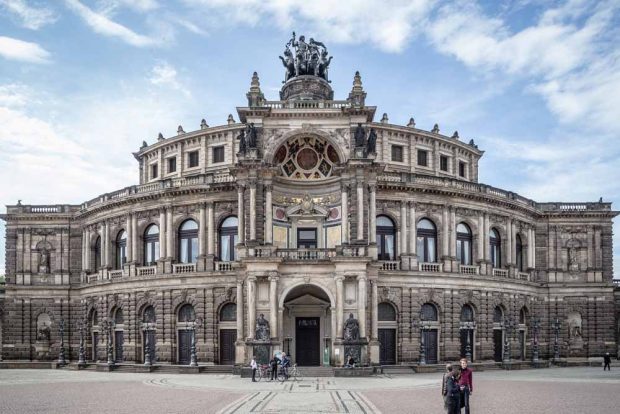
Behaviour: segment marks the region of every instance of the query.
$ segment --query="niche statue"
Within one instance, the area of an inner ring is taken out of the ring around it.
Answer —
[[[364,147],[365,145],[365,137],[366,133],[361,123],[358,123],[354,134],[355,146],[358,147]]]
[[[377,136],[375,131],[373,127],[372,129],[371,127],[366,147],[366,151],[367,155],[372,154],[376,154],[376,142]]]
[[[268,341],[270,338],[270,333],[269,322],[265,319],[264,314],[260,314],[256,322],[255,339],[261,341]]]
[[[359,340],[359,324],[358,320],[354,318],[352,313],[350,313],[349,318],[345,321],[344,326],[344,340],[352,341]]]

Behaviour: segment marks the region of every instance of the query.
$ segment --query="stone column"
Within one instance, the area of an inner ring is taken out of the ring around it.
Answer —
[[[409,253],[414,256],[418,255],[417,254],[417,224],[415,206],[415,202],[410,202],[409,207]]]
[[[84,269],[86,270],[90,270],[91,262],[91,232],[90,228],[86,228],[85,252],[85,265]]]
[[[363,233],[364,229],[364,192],[363,183],[360,178],[357,182],[357,209],[356,213],[358,218],[357,225],[357,239],[362,241],[364,237]]]
[[[370,224],[369,233],[370,243],[376,243],[377,239],[376,232],[376,185],[369,185],[369,212]]]
[[[160,209],[159,220],[159,240],[160,254],[160,258],[164,258],[167,257],[166,242],[166,215],[164,209]]]
[[[489,237],[490,233],[490,222],[488,213],[484,213],[484,231],[483,235],[484,241],[484,249],[485,255],[484,255],[486,262],[490,262],[491,257],[490,248],[490,241]]]
[[[450,207],[450,256],[454,258],[456,257],[456,241],[457,236],[456,227],[456,212],[454,207]]]
[[[101,262],[103,267],[105,267],[109,266],[109,226],[107,222],[108,221],[104,222],[104,227],[102,241],[101,249],[103,256]]]
[[[250,182],[250,204],[249,208],[250,230],[250,240],[256,240],[256,182]]]
[[[532,236],[532,232],[533,234],[532,228],[528,228],[527,237],[527,242],[528,240],[527,247],[527,268],[529,269],[533,268],[533,251]]]
[[[243,340],[244,336],[243,323],[244,319],[243,304],[244,306],[243,295],[243,281],[237,281],[236,294],[237,295],[236,302],[237,307],[236,308],[236,314],[237,318],[236,320],[237,332],[237,336],[238,340]]]
[[[166,246],[167,258],[171,259],[174,257],[173,234],[172,211],[172,207],[168,207],[166,210]]]
[[[484,261],[485,256],[484,252],[485,248],[485,232],[484,230],[485,226],[484,217],[481,213],[478,218],[478,247],[477,258],[480,262]]]
[[[531,244],[532,248],[532,268],[536,268],[536,227],[535,224],[532,230]]]
[[[365,275],[360,275],[357,277],[358,281],[358,317],[360,332],[360,338],[366,338],[366,285],[367,279]]]
[[[506,264],[510,267],[513,263],[513,243],[514,236],[513,231],[513,222],[509,217],[507,220],[506,231],[507,235],[506,242]]]
[[[407,244],[407,208],[406,201],[402,200],[400,204],[400,225],[401,229],[400,234],[400,255],[405,255],[408,253]]]
[[[377,280],[371,281],[372,285],[372,325],[371,340],[378,340],[378,291]]]
[[[239,184],[238,189],[238,237],[241,244],[245,243],[245,231],[244,208],[244,186]]]
[[[270,288],[269,296],[270,322],[270,326],[271,338],[278,337],[278,321],[277,290],[277,283],[279,278],[275,272],[273,275],[269,276]]]
[[[343,336],[343,319],[344,297],[343,284],[344,276],[340,275],[335,276],[337,298],[336,299],[336,337],[342,340]]]
[[[264,240],[265,244],[273,244],[273,223],[272,218],[273,214],[272,201],[272,184],[265,185],[265,219]]]
[[[131,226],[132,236],[131,240],[132,246],[132,259],[130,259],[134,262],[137,262],[139,260],[138,245],[139,238],[137,230],[137,216],[134,212],[134,214],[131,214]]]
[[[134,235],[132,231],[131,220],[131,214],[129,214],[126,219],[126,223],[125,230],[127,235],[126,246],[126,262],[128,263],[132,261],[133,259],[133,254],[132,250],[133,242]]]
[[[255,304],[256,300],[256,280],[257,280],[255,276],[247,276],[247,294],[248,312],[248,316],[247,337],[250,339],[254,339],[255,335],[256,313],[256,308]]]
[[[443,218],[442,229],[443,227],[442,236],[442,256],[449,256],[449,217],[448,206],[443,206]]]
[[[85,271],[86,269],[86,229],[83,229],[82,232],[82,252],[81,256],[82,264],[82,270]]]
[[[341,188],[341,214],[342,218],[341,232],[342,243],[345,244],[349,242],[348,233],[349,224],[348,217],[348,188],[346,184],[343,184]]]
[[[215,235],[214,220],[214,206],[213,202],[208,202],[207,205],[207,255],[214,255],[214,239]]]
[[[206,231],[206,210],[204,204],[201,203],[199,210],[199,227],[198,238],[199,252],[199,256],[203,257],[206,253],[205,245]]]

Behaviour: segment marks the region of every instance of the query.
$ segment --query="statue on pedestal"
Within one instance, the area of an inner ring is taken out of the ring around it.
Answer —
[[[253,123],[250,123],[246,128],[246,140],[247,140],[246,144],[249,149],[257,148],[257,131]]]
[[[265,319],[264,314],[261,313],[258,318],[256,322],[255,339],[261,341],[268,341],[270,338],[270,331],[269,322]]]
[[[365,143],[365,136],[366,134],[364,128],[363,128],[361,123],[358,123],[354,134],[355,144],[356,147],[364,147]]]
[[[376,143],[377,137],[376,132],[373,127],[371,129],[368,138],[368,139],[366,147],[366,151],[367,155],[374,154],[376,154]]]
[[[344,328],[344,340],[348,341],[352,341],[359,340],[359,323],[357,319],[356,320],[351,312],[349,318],[345,321]]]
[[[246,153],[247,147],[245,132],[243,129],[236,138],[239,140],[239,153],[244,154]]]
[[[40,273],[49,273],[50,269],[50,254],[48,250],[44,248],[39,252],[39,256],[38,271]]]

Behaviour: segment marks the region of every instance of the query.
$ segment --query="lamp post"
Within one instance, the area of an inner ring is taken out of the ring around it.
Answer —
[[[467,340],[465,350],[465,356],[468,361],[472,361],[472,343],[471,345],[472,340],[471,336],[474,329],[475,329],[476,325],[475,321],[470,321],[466,322],[461,322],[461,329],[466,329],[467,333]]]
[[[552,328],[554,332],[554,358],[553,356],[554,361],[558,361],[560,359],[559,338],[559,332],[561,328],[561,322],[557,317],[551,325]]]
[[[152,345],[150,342],[150,337],[149,333],[154,327],[155,323],[144,322],[142,326],[144,338],[144,366],[151,366],[153,362],[154,357],[153,352]]]
[[[534,316],[531,320],[532,324],[533,338],[532,361],[535,363],[539,362],[539,346],[538,335],[540,327],[540,318]]]
[[[512,331],[516,328],[516,324],[515,320],[511,317],[509,317],[503,321],[502,324],[504,328],[505,332],[504,350],[504,354],[503,363],[511,363],[511,343],[510,339]]]
[[[65,322],[63,318],[61,318],[59,322],[59,328],[58,326],[59,331],[60,341],[60,347],[58,360],[58,364],[62,366],[66,365],[65,353],[64,342],[64,336]]]
[[[197,367],[198,365],[197,361],[196,346],[196,329],[197,327],[202,325],[202,320],[201,318],[197,318],[190,324],[190,328],[192,332],[191,349],[190,362],[190,366],[193,367]]]
[[[113,353],[113,349],[112,338],[113,330],[115,326],[115,322],[110,318],[108,318],[103,321],[103,328],[107,334],[107,366],[113,366],[115,365]]]
[[[427,363],[426,355],[425,336],[425,332],[431,329],[431,325],[430,321],[426,321],[421,310],[418,319],[413,321],[413,328],[414,330],[418,328],[420,329],[420,339],[419,362],[420,365],[426,365]]]
[[[87,326],[87,322],[84,320],[78,320],[77,323],[77,328],[79,332],[80,338],[79,352],[78,367],[82,367],[86,365],[85,357],[84,340],[84,332]]]

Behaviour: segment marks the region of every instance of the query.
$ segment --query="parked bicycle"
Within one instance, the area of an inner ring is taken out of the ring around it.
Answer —
[[[297,366],[297,364],[293,364],[293,366],[289,368],[288,367],[280,368],[277,377],[278,381],[282,382],[286,380],[291,379],[294,381],[301,381],[302,376],[301,372]]]
[[[260,364],[258,367],[257,372],[257,376],[256,381],[261,381],[264,377],[266,381],[271,379],[271,370],[268,364]]]

